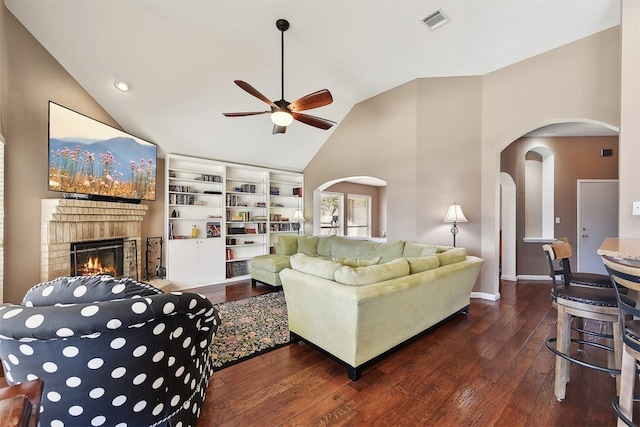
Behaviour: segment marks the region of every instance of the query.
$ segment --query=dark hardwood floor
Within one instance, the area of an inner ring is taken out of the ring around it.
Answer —
[[[370,426],[614,426],[617,422],[610,403],[615,394],[615,380],[607,374],[572,365],[566,400],[558,403],[553,394],[554,356],[543,344],[548,336],[555,336],[556,312],[549,300],[549,282],[504,282],[501,286],[501,300],[495,302],[473,299],[469,316],[459,315],[367,368],[358,382],[350,382],[342,365],[303,343],[293,344],[215,372],[209,383],[206,400],[197,427],[220,426]],[[269,286],[252,287],[248,281],[225,285],[216,285],[190,290],[202,293],[216,303],[273,291]],[[605,364],[605,357],[588,348],[585,357]],[[595,329],[601,327],[596,321],[585,326]],[[7,384],[2,376],[0,385]],[[640,413],[637,405],[634,413]]]
[[[543,344],[549,336],[555,336],[556,312],[549,300],[549,282],[504,282],[501,286],[501,299],[496,302],[473,299],[469,316],[459,315],[367,368],[358,382],[350,382],[344,368],[335,361],[303,343],[293,344],[215,372],[209,384],[206,400],[198,426],[313,426],[338,425],[449,426],[453,425],[500,426],[615,426],[616,419],[610,403],[615,394],[615,380],[607,374],[573,365],[565,402],[557,402],[553,394],[554,356]],[[249,282],[198,288],[216,303],[270,291],[266,285],[252,288]],[[604,363],[606,358],[588,347],[585,357]],[[586,327],[598,329],[600,325],[594,322]]]

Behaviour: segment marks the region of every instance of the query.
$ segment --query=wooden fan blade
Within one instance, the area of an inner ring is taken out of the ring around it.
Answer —
[[[257,115],[268,113],[272,112],[270,111],[261,111],[259,112],[245,112],[227,113],[223,113],[224,116],[229,117],[239,117]]]
[[[333,101],[331,93],[326,89],[322,89],[322,90],[309,94],[291,103],[288,107],[290,111],[294,112],[307,110],[316,108],[324,106],[329,104]]]
[[[284,134],[286,131],[286,126],[284,126],[274,125],[272,133],[273,135],[281,133]]]
[[[272,107],[276,108],[276,105],[257,90],[249,84],[243,81],[239,80],[235,80],[234,82],[241,88],[250,94],[266,103]]]
[[[337,123],[326,119],[325,119],[305,114],[297,113],[293,113],[293,118],[296,120],[309,125],[326,130],[330,128]]]

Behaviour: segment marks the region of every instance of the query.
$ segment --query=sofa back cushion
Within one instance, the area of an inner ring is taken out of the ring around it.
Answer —
[[[435,255],[438,251],[437,246],[420,243],[410,241],[406,241],[404,247],[403,256],[407,258],[413,258],[422,257],[430,255]]]
[[[467,253],[465,248],[453,248],[444,252],[436,254],[440,261],[440,265],[443,266],[463,261],[467,258]]]
[[[298,236],[286,235],[278,235],[278,241],[276,244],[276,254],[283,255],[292,255],[297,253],[298,247]]]
[[[335,272],[335,281],[342,284],[356,286],[366,285],[393,279],[405,276],[410,273],[410,269],[408,261],[403,258],[398,258],[387,263],[363,267],[355,267],[343,266]]]
[[[336,271],[343,266],[339,263],[315,257],[311,257],[301,253],[292,255],[290,259],[291,269],[319,277],[329,280],[334,280],[334,276]]]
[[[362,255],[363,258],[372,258],[379,255],[381,258],[380,263],[383,264],[403,256],[403,249],[406,242],[399,240],[401,241],[389,242],[380,242],[364,241],[362,247],[363,248]]]
[[[347,238],[339,236],[333,236],[331,244],[331,257],[363,257],[363,246],[364,240],[354,239]]]
[[[414,274],[429,270],[436,268],[440,266],[440,258],[436,255],[427,255],[429,256],[417,257],[410,257],[406,258],[410,266],[410,273]]]
[[[331,249],[333,238],[335,236],[320,236],[317,246],[317,252],[319,256],[330,258],[331,256]]]
[[[317,248],[319,237],[315,236],[298,236],[297,241],[297,253],[302,253],[309,256],[314,256],[318,255]]]

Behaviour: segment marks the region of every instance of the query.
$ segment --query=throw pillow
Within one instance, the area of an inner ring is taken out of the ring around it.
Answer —
[[[438,251],[436,246],[430,245],[409,241],[405,243],[404,249],[403,256],[409,258],[414,258],[426,256],[431,255],[435,255]]]
[[[278,241],[276,245],[276,253],[280,255],[292,255],[296,253],[298,248],[298,241],[297,236],[282,235],[278,236]]]
[[[361,267],[379,264],[380,256],[369,259],[365,258],[341,257],[333,257],[333,261],[340,263],[347,266],[354,267]]]
[[[407,260],[403,258],[398,258],[385,264],[374,265],[370,266],[353,268],[354,267],[344,266],[338,269],[335,273],[335,281],[347,285],[358,286],[372,284],[405,276],[410,273],[410,268]]]
[[[317,246],[317,251],[318,255],[326,257],[331,257],[331,246],[333,238],[333,236],[322,236],[321,238],[320,236]]]
[[[318,254],[317,249],[318,242],[320,237],[314,236],[299,236],[297,244],[297,252],[300,253],[311,256],[315,256]]]
[[[438,254],[437,255],[440,261],[440,265],[443,266],[463,261],[466,259],[467,254],[466,249],[462,248],[453,248]]]
[[[433,269],[439,267],[440,263],[440,259],[435,255],[428,255],[430,256],[418,257],[408,257],[406,258],[409,263],[410,267],[410,274],[414,274]]]
[[[292,269],[298,271],[319,277],[329,280],[334,280],[335,271],[344,266],[339,263],[319,258],[311,257],[301,253],[299,253],[291,256],[290,261]]]

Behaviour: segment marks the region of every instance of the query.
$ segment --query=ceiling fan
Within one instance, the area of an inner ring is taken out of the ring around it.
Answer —
[[[234,81],[240,88],[269,105],[271,109],[266,111],[250,112],[222,113],[227,117],[239,117],[257,115],[270,113],[272,121],[274,125],[272,134],[285,133],[287,126],[296,120],[311,126],[326,130],[337,124],[332,121],[314,116],[300,113],[302,111],[308,110],[324,106],[330,104],[333,100],[331,93],[326,88],[302,97],[290,103],[284,99],[284,33],[289,27],[289,22],[283,18],[276,21],[276,26],[281,33],[281,99],[276,101],[272,101],[246,82],[239,80]]]

